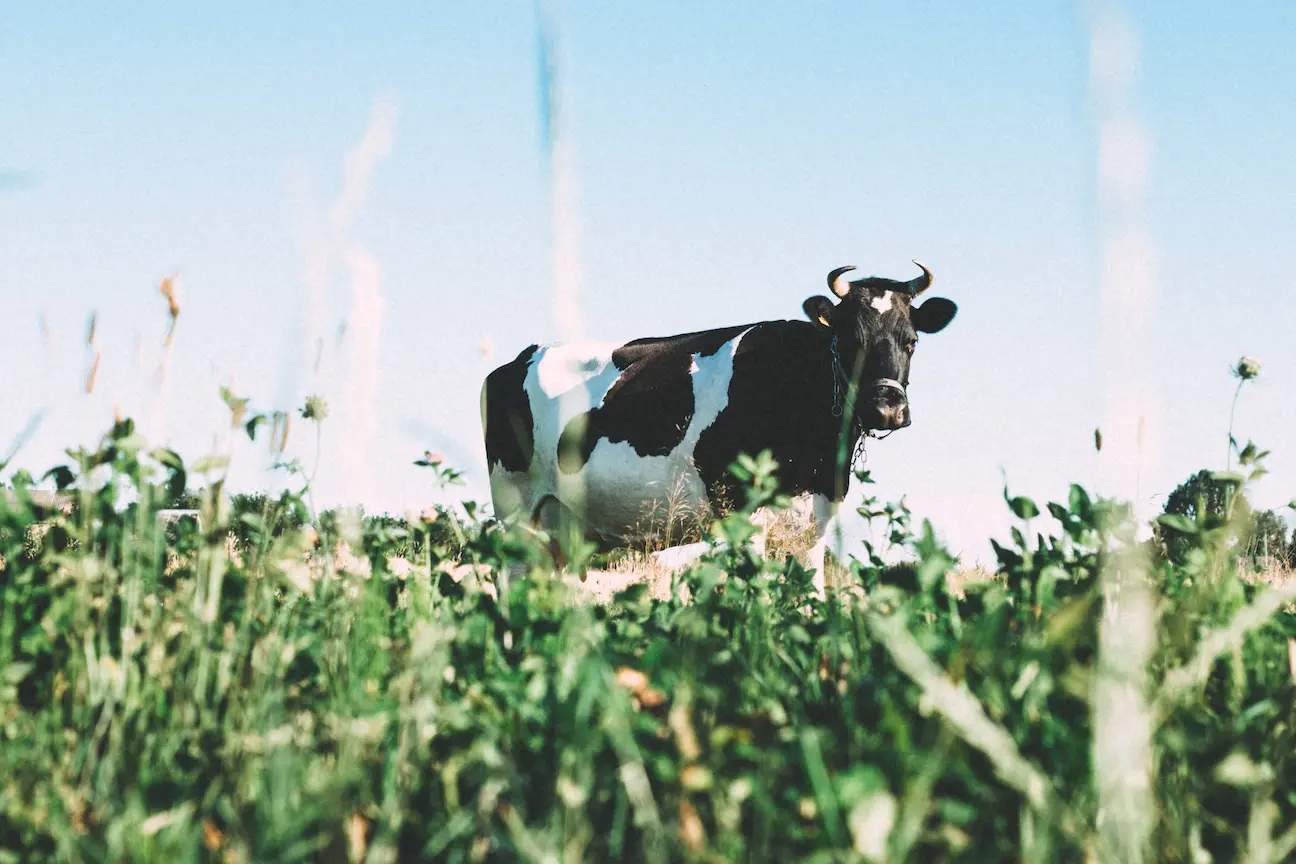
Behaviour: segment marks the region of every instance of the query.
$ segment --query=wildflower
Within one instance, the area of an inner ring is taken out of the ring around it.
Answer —
[[[326,401],[322,396],[316,395],[312,395],[306,399],[305,405],[301,410],[301,416],[306,419],[318,422],[323,420],[327,417],[328,411],[328,406]]]
[[[1233,423],[1237,404],[1244,384],[1257,378],[1261,369],[1260,361],[1248,356],[1243,356],[1229,372],[1239,380],[1234,393],[1232,406],[1230,411],[1229,432],[1229,448],[1226,461],[1226,470],[1231,468],[1231,461],[1234,449],[1237,445],[1233,435]]]
[[[202,824],[203,840],[204,846],[210,851],[214,852],[220,850],[225,843],[225,839],[223,834],[213,821],[209,819],[205,819]]]
[[[1261,363],[1254,358],[1247,356],[1243,356],[1231,371],[1233,375],[1243,381],[1250,381],[1257,378],[1261,370]]]
[[[623,687],[632,691],[638,691],[646,687],[648,683],[648,679],[646,675],[640,671],[629,667],[621,667],[616,674],[617,683]]]

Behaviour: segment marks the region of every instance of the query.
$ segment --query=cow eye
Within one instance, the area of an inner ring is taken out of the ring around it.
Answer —
[[[912,355],[916,348],[917,340],[910,340],[906,345],[906,352]]]

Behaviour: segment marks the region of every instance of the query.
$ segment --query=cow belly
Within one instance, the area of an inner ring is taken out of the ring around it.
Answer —
[[[601,440],[596,445],[587,464],[580,472],[559,478],[559,498],[573,508],[583,500],[589,530],[610,539],[649,539],[667,534],[677,538],[680,526],[694,522],[708,513],[708,500],[702,478],[679,451],[660,457],[637,455],[629,443]]]
[[[646,540],[667,535],[678,538],[682,528],[709,513],[709,505],[702,479],[686,460],[674,454],[663,457],[640,457],[628,443],[599,441],[583,471],[569,475],[548,471],[538,484],[530,472],[509,471],[497,464],[490,474],[490,491],[495,514],[504,517],[538,518],[537,508],[551,495],[572,513],[584,512],[586,530],[609,541]]]

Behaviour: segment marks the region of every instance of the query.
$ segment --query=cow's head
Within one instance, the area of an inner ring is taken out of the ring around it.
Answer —
[[[911,421],[907,393],[911,362],[919,332],[934,333],[943,330],[956,314],[957,306],[947,298],[933,297],[918,305],[914,300],[931,286],[932,273],[918,261],[923,274],[907,282],[875,277],[851,281],[844,276],[855,267],[841,267],[828,274],[827,281],[839,303],[821,295],[811,296],[802,306],[810,321],[835,336],[835,347],[845,378],[860,375],[855,415],[865,429],[890,430],[909,426]]]

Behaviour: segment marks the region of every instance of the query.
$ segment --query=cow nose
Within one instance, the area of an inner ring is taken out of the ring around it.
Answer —
[[[910,425],[909,407],[905,391],[897,382],[883,381],[876,385],[871,406],[871,428],[886,430],[900,429]]]
[[[907,427],[910,423],[908,406],[905,401],[901,400],[897,402],[880,402],[875,405],[875,421],[874,428],[885,430],[892,430]]]
[[[884,402],[892,404],[905,402],[907,398],[906,393],[902,386],[897,382],[893,381],[889,380],[879,381],[875,386],[875,398],[880,402]]]

